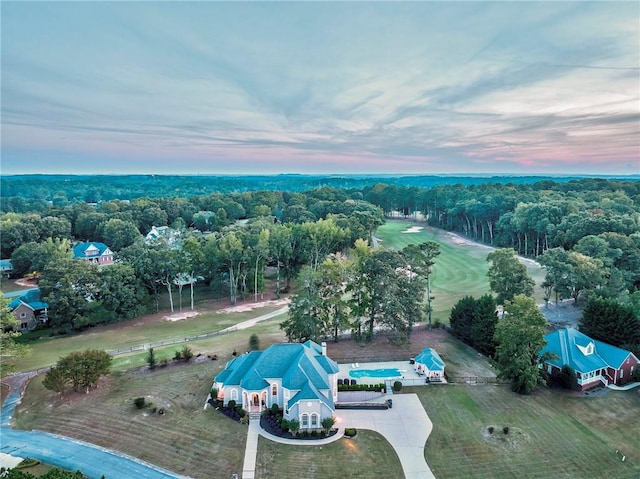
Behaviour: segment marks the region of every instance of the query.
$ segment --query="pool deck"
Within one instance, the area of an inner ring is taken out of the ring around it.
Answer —
[[[358,384],[378,384],[384,382],[385,379],[399,379],[395,377],[386,378],[382,377],[366,377],[354,378],[349,375],[349,371],[381,369],[398,369],[404,379],[413,379],[424,380],[424,376],[420,376],[416,373],[413,365],[406,361],[391,361],[381,362],[338,364],[339,368],[338,379],[356,379]]]

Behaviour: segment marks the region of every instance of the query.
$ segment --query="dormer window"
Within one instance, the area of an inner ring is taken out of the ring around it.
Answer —
[[[594,353],[594,344],[593,342],[589,342],[586,346],[582,346],[578,344],[576,344],[576,345],[582,353],[586,356],[588,356]]]

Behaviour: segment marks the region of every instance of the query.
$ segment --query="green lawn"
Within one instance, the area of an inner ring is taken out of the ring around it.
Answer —
[[[352,439],[343,438],[335,442],[321,446],[293,446],[276,443],[260,437],[258,443],[258,452],[256,460],[256,479],[297,479],[301,477],[312,479],[351,477],[366,479],[390,478],[397,479],[404,477],[402,467],[396,453],[383,436],[373,431],[359,430],[356,438]]]
[[[435,298],[433,302],[433,318],[448,324],[450,311],[457,301],[466,295],[477,297],[490,292],[487,275],[489,265],[486,261],[487,254],[491,251],[489,247],[475,243],[469,244],[456,244],[448,232],[426,226],[425,224],[398,220],[389,220],[374,233],[381,241],[381,246],[401,249],[410,244],[417,244],[427,241],[433,241],[439,243],[441,253],[435,260],[432,277],[432,293]],[[537,285],[535,296],[539,303],[543,302],[542,293],[538,285],[544,280],[544,270],[528,262],[526,264],[529,273],[534,279]],[[417,233],[403,233],[408,227],[423,226],[422,230]]]
[[[31,347],[31,354],[18,360],[15,369],[19,371],[36,369],[55,363],[59,358],[72,352],[87,349],[98,349],[111,350],[152,343],[177,338],[184,338],[210,332],[218,331],[248,319],[280,309],[282,306],[267,306],[252,311],[232,313],[205,313],[195,317],[173,322],[165,320],[160,316],[152,320],[140,320],[135,319],[122,323],[93,328],[80,334],[63,337],[45,338],[26,343]],[[252,328],[250,332],[240,330],[237,335],[247,338],[241,349],[246,349],[249,336],[255,331],[260,331],[260,323],[257,328]],[[216,344],[226,341],[219,338],[189,343],[190,344]],[[172,358],[174,350],[183,348],[183,344],[168,347]],[[279,322],[284,321],[285,315],[275,319]]]
[[[587,477],[640,478],[640,395],[637,390],[624,392],[612,391],[603,397],[575,397],[561,391],[542,389],[530,396],[521,396],[511,392],[507,386],[490,386],[442,385],[444,386],[406,389],[418,394],[434,426],[426,445],[425,458],[438,479],[515,477],[530,478],[582,478]],[[622,462],[614,453],[619,448],[626,456],[626,461]],[[487,426],[495,426],[494,435],[488,435]],[[504,426],[510,426],[509,434],[505,436],[501,431]]]

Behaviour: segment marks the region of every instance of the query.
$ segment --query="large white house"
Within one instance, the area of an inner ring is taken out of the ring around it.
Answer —
[[[311,340],[302,344],[298,343],[275,344],[263,351],[252,351],[237,357],[228,362],[224,370],[214,378],[213,388],[218,389],[218,397],[225,405],[232,400],[249,412],[259,412],[276,404],[283,409],[283,415],[285,419],[297,418],[300,422],[300,429],[321,429],[321,421],[327,417],[332,417],[335,410],[334,404],[337,399],[337,379],[339,368],[335,362],[326,356],[326,342],[321,346]]]

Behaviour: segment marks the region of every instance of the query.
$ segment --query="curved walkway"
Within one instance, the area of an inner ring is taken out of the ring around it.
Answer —
[[[611,384],[607,386],[609,388],[613,390],[626,391],[634,388],[640,386],[640,382],[634,382],[636,383],[631,383],[624,386],[618,386],[614,384]]]
[[[12,390],[6,399],[0,413],[0,452],[15,457],[31,457],[55,466],[74,471],[80,468],[87,477],[97,479],[104,475],[115,478],[166,479],[183,479],[187,477],[161,468],[124,454],[80,441],[39,431],[27,431],[12,429],[10,423],[15,406],[20,402],[23,387],[30,376],[25,374],[14,382]]]
[[[258,440],[259,435],[279,443],[290,445],[311,446],[327,444],[338,440],[343,437],[345,427],[354,427],[358,429],[373,430],[383,435],[395,450],[401,463],[406,479],[436,479],[425,460],[424,449],[427,440],[432,430],[433,425],[416,394],[393,395],[393,408],[385,410],[354,410],[344,409],[336,410],[338,433],[328,438],[311,441],[307,440],[286,439],[274,436],[261,429],[258,419],[250,421],[244,459],[242,479],[254,479]]]

